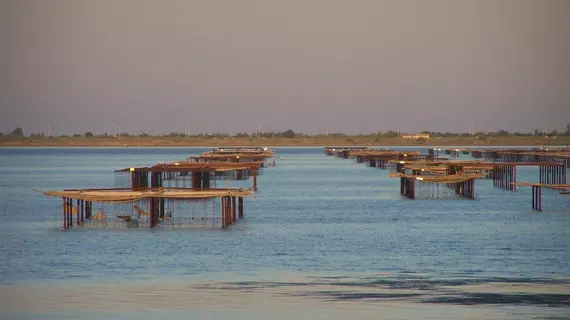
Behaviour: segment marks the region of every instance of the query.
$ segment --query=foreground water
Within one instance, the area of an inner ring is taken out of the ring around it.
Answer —
[[[386,171],[323,155],[322,148],[278,148],[278,168],[267,168],[259,181],[260,193],[246,204],[245,218],[225,231],[199,230],[110,230],[78,229],[62,232],[57,220],[61,214],[61,200],[44,196],[36,190],[113,186],[115,169],[183,159],[206,150],[198,148],[3,148],[0,154],[0,317],[20,319],[35,318],[148,318],[163,314],[171,318],[203,317],[224,318],[344,318],[348,317],[375,318],[469,319],[474,318],[563,318],[570,313],[570,197],[550,192],[544,192],[543,214],[530,211],[530,190],[526,187],[513,192],[496,189],[489,180],[476,181],[476,200],[402,200],[399,194],[399,180],[387,178]],[[537,181],[537,168],[519,168],[517,175],[518,180]]]

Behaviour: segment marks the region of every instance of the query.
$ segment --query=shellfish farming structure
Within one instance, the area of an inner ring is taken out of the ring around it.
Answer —
[[[239,163],[256,162],[260,162],[263,166],[266,159],[272,158],[274,155],[273,150],[268,148],[217,148],[209,152],[206,152],[197,157],[192,157],[188,158],[188,161],[206,162],[235,162]]]
[[[115,171],[115,187],[122,188],[126,188],[131,187],[134,191],[140,188],[155,187],[187,188],[202,189],[207,189],[212,187],[212,181],[223,180],[248,180],[251,176],[253,179],[253,190],[257,192],[257,177],[263,173],[262,167],[262,163],[258,161],[254,162],[237,163],[229,162],[179,162],[158,164],[150,167],[133,167],[121,169]]]
[[[393,178],[400,178],[400,194],[410,199],[445,199],[461,197],[469,199],[475,199],[475,180],[484,176],[484,173],[478,173],[464,174],[459,172],[442,174],[438,171],[434,171],[415,169],[407,169],[412,172],[408,174],[404,166],[405,162],[402,161],[397,164],[396,172],[392,172],[388,175]]]
[[[551,184],[541,183],[523,182],[519,182],[515,184],[521,187],[532,187],[532,209],[536,211],[542,211],[542,194],[543,189],[552,190],[550,191],[556,192],[562,195],[570,195],[570,184]]]
[[[44,195],[61,198],[63,215],[62,224],[64,230],[74,227],[133,228],[145,227],[182,228],[194,227],[213,228],[226,228],[239,219],[244,216],[245,199],[252,197],[257,190],[257,177],[263,173],[264,160],[273,156],[273,150],[266,148],[219,148],[187,161],[180,161],[169,163],[161,163],[148,167],[130,167],[115,171],[115,188],[99,189],[78,189],[58,191],[45,191]],[[253,178],[253,188],[230,188],[230,181],[244,181]],[[215,183],[220,180],[227,180],[227,185],[223,188],[216,188]]]
[[[178,228],[202,227],[207,228],[226,228],[244,215],[244,199],[252,196],[252,189],[204,189],[200,190],[180,188],[150,188],[134,190],[127,188],[115,188],[111,189],[82,189],[44,192],[46,196],[61,197],[63,204],[63,214],[62,225],[65,230],[74,227],[123,228],[153,227]]]

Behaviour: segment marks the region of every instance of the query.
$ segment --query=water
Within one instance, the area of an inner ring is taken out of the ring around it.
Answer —
[[[300,316],[304,318],[344,318],[348,315],[376,318],[380,308],[391,307],[385,318],[470,318],[525,318],[556,317],[570,313],[570,197],[543,191],[543,213],[532,212],[530,187],[513,192],[493,188],[491,180],[476,181],[476,200],[405,200],[399,196],[399,180],[388,178],[387,171],[324,155],[322,148],[277,148],[278,168],[266,168],[259,180],[260,193],[246,203],[245,218],[226,230],[121,230],[75,229],[63,232],[56,220],[61,214],[61,200],[44,196],[36,190],[113,187],[115,169],[178,160],[205,152],[208,148],[0,148],[0,317],[20,319],[37,318],[142,318],[160,313],[172,318],[256,318]],[[528,167],[517,170],[518,181],[538,181],[537,168]],[[531,297],[508,299],[512,283],[521,292],[531,292]],[[235,302],[251,296],[254,301],[263,300],[274,307],[265,310],[257,304]],[[158,303],[141,302],[142,291]],[[453,287],[459,298],[450,300],[448,286]],[[185,298],[184,303],[172,303],[173,296]],[[299,309],[294,314],[284,296]],[[249,186],[252,182],[231,182],[237,186]],[[489,292],[501,288],[498,299]],[[404,296],[390,296],[395,292],[403,292]],[[187,301],[203,301],[194,306]],[[331,311],[324,314],[316,312],[325,309]]]

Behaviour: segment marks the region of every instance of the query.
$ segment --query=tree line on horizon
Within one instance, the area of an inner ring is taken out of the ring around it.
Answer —
[[[391,130],[384,132],[380,131],[373,133],[350,135],[345,133],[311,134],[296,133],[291,129],[281,132],[272,131],[270,132],[255,132],[251,133],[245,132],[237,133],[232,135],[227,133],[205,133],[189,134],[174,132],[162,135],[151,135],[147,133],[133,134],[125,132],[117,135],[107,133],[97,134],[90,131],[80,134],[52,136],[46,137],[44,133],[33,133],[26,137],[23,127],[16,127],[12,132],[5,134],[0,131],[0,138],[41,138],[64,137],[83,137],[90,138],[97,137],[101,138],[120,137],[153,137],[182,138],[262,138],[287,138],[320,137],[340,138],[354,136],[384,138],[395,138],[399,136],[399,133]],[[532,132],[510,132],[506,130],[500,130],[493,132],[483,132],[483,131],[472,133],[444,132],[424,131],[420,133],[428,134],[432,137],[465,137],[478,138],[518,136],[522,137],[527,136],[546,136],[550,137],[561,136],[570,136],[570,123],[568,123],[565,131],[560,132],[556,130],[546,132],[536,129]]]

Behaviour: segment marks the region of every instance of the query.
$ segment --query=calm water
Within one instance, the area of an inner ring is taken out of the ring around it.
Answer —
[[[114,169],[132,166],[152,165],[157,162],[178,160],[205,152],[208,148],[0,148],[0,283],[6,299],[8,289],[24,295],[30,286],[79,287],[91,284],[125,286],[158,281],[164,285],[216,280],[227,283],[249,281],[277,281],[280,277],[299,278],[355,277],[359,279],[388,276],[398,283],[409,283],[411,274],[430,283],[449,284],[454,279],[462,279],[460,284],[494,281],[565,284],[570,278],[570,197],[548,192],[543,192],[543,214],[530,211],[530,187],[511,192],[494,188],[490,179],[476,182],[476,200],[403,200],[399,194],[399,179],[389,179],[387,171],[324,155],[322,148],[276,148],[278,168],[266,168],[259,180],[260,191],[256,198],[248,201],[244,219],[225,231],[184,230],[71,230],[64,233],[56,221],[61,213],[61,200],[44,196],[36,190],[114,186]],[[168,310],[171,318],[191,316],[225,318],[230,315],[246,318],[265,318],[261,311],[243,310],[239,313],[211,308],[190,313]],[[89,317],[82,313],[45,313],[7,308],[0,299],[0,316],[12,318]],[[570,299],[561,295],[561,307],[534,306],[527,315],[532,316],[568,310]],[[518,168],[518,181],[538,181],[537,168]],[[141,318],[140,310],[124,310],[109,317],[116,318]],[[101,310],[89,314],[95,318],[105,317]]]

